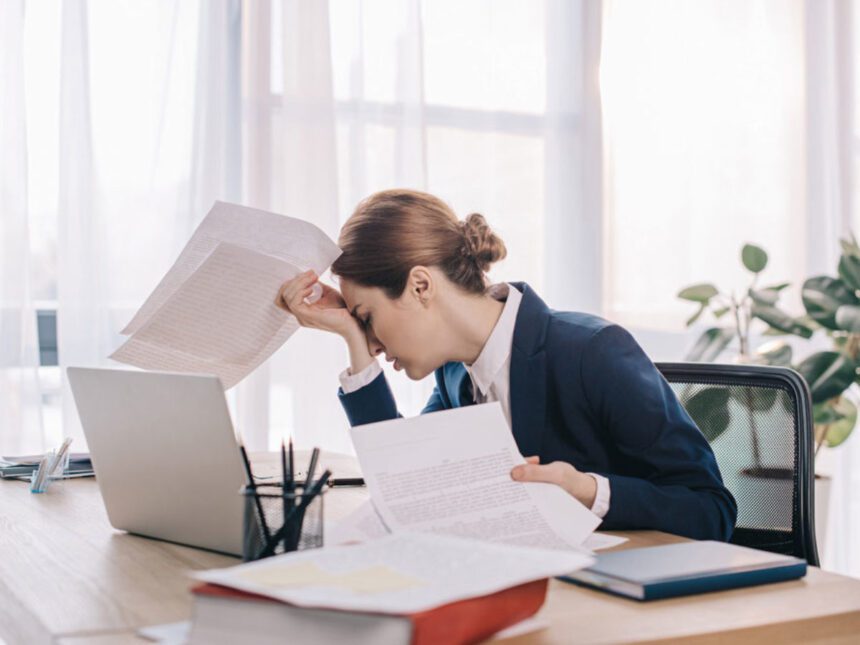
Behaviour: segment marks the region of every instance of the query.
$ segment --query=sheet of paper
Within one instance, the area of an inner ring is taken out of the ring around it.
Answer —
[[[543,618],[539,615],[526,619],[507,628],[493,635],[489,640],[489,642],[510,639],[540,630],[549,628],[551,623],[547,618]]]
[[[348,515],[330,527],[326,526],[325,544],[336,545],[363,542],[384,537],[390,533],[373,506],[372,502],[368,500]]]
[[[485,543],[449,536],[399,532],[377,540],[358,545],[338,546],[295,552],[229,568],[198,573],[193,577],[209,582],[267,596],[300,606],[399,614],[426,610],[446,603],[487,594],[538,579],[559,575],[586,567],[593,563],[593,558],[580,553],[516,547],[501,544]]]
[[[361,468],[375,507],[387,527],[396,533],[400,529],[455,535],[501,543],[560,549],[579,548],[601,520],[569,494],[554,484],[516,482],[510,478],[511,468],[523,462],[499,404],[495,402],[355,427],[351,434]]]
[[[127,336],[142,328],[146,321],[157,311],[206,260],[220,243],[226,242],[278,258],[298,268],[300,272],[313,268],[320,276],[342,252],[334,242],[320,229],[309,222],[261,210],[223,202],[215,202],[211,210],[199,225],[171,268],[165,275],[132,319],[121,333]]]
[[[280,259],[255,252],[233,244],[221,243],[189,277],[110,358],[145,369],[216,374],[226,389],[232,387],[264,361],[299,328],[296,319],[274,304],[281,283],[299,273],[299,268]]]
[[[156,625],[142,628],[138,630],[138,635],[148,640],[156,642],[162,645],[184,645],[187,643],[191,628],[191,621],[182,621],[178,622]]]
[[[599,533],[594,533],[588,537],[583,544],[583,547],[591,551],[597,551],[617,546],[628,541],[628,538],[618,536]]]
[[[355,543],[381,538],[390,533],[370,500],[368,500],[347,516],[331,526],[326,528],[326,543],[333,545]],[[628,541],[628,538],[602,533],[591,533],[582,544],[582,548],[593,552],[614,547]]]

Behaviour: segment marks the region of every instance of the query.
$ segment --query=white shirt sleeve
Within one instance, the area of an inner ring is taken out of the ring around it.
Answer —
[[[349,367],[339,375],[342,391],[346,394],[354,392],[370,384],[382,371],[382,369],[378,361],[374,361],[357,374],[351,374]]]
[[[609,481],[606,477],[592,473],[586,473],[594,478],[597,484],[597,490],[594,502],[590,510],[596,515],[602,519],[607,513],[609,509],[610,499],[610,486]]]

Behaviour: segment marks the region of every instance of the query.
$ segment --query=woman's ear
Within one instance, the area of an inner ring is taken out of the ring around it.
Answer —
[[[427,306],[434,296],[436,288],[433,274],[427,267],[421,266],[415,266],[410,271],[407,281],[406,291],[410,297],[423,306]]]

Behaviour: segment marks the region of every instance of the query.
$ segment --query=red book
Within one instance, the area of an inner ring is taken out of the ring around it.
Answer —
[[[257,644],[284,643],[288,644],[343,642],[353,644],[454,645],[479,642],[506,628],[534,615],[544,603],[548,585],[548,579],[541,579],[487,595],[446,604],[426,611],[398,615],[299,607],[266,597],[212,584],[203,584],[192,589],[195,599],[190,644],[217,645],[221,643],[253,642]]]

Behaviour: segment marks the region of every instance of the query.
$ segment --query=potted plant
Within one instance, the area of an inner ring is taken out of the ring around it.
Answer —
[[[714,361],[728,350],[735,349],[735,361],[768,365],[791,366],[803,376],[809,386],[812,398],[816,458],[824,445],[835,447],[843,443],[852,432],[857,420],[856,395],[854,391],[860,357],[860,248],[853,238],[841,242],[843,252],[838,265],[838,277],[816,276],[805,280],[801,295],[806,314],[799,317],[790,315],[778,306],[780,297],[788,282],[759,287],[759,279],[768,262],[767,252],[757,246],[748,243],[741,250],[741,262],[752,275],[748,288],[742,293],[722,293],[711,283],[701,283],[684,288],[678,294],[679,298],[697,303],[698,308],[686,323],[688,327],[708,313],[719,323],[704,331],[687,356],[691,361]],[[761,390],[735,395],[745,400],[736,401],[750,414],[752,465],[741,472],[744,477],[781,481],[792,477],[790,470],[770,467],[763,460],[755,412],[770,410],[779,393]],[[703,432],[710,441],[715,441],[728,427],[730,422],[729,399],[724,390],[706,388],[690,394],[684,403],[696,418]],[[832,349],[814,353],[793,365],[793,347],[783,339],[767,339],[756,347],[752,347],[754,325],[760,326],[762,337],[791,335],[805,339],[824,332],[831,339]],[[816,531],[823,545],[829,498],[829,478],[816,474]]]

